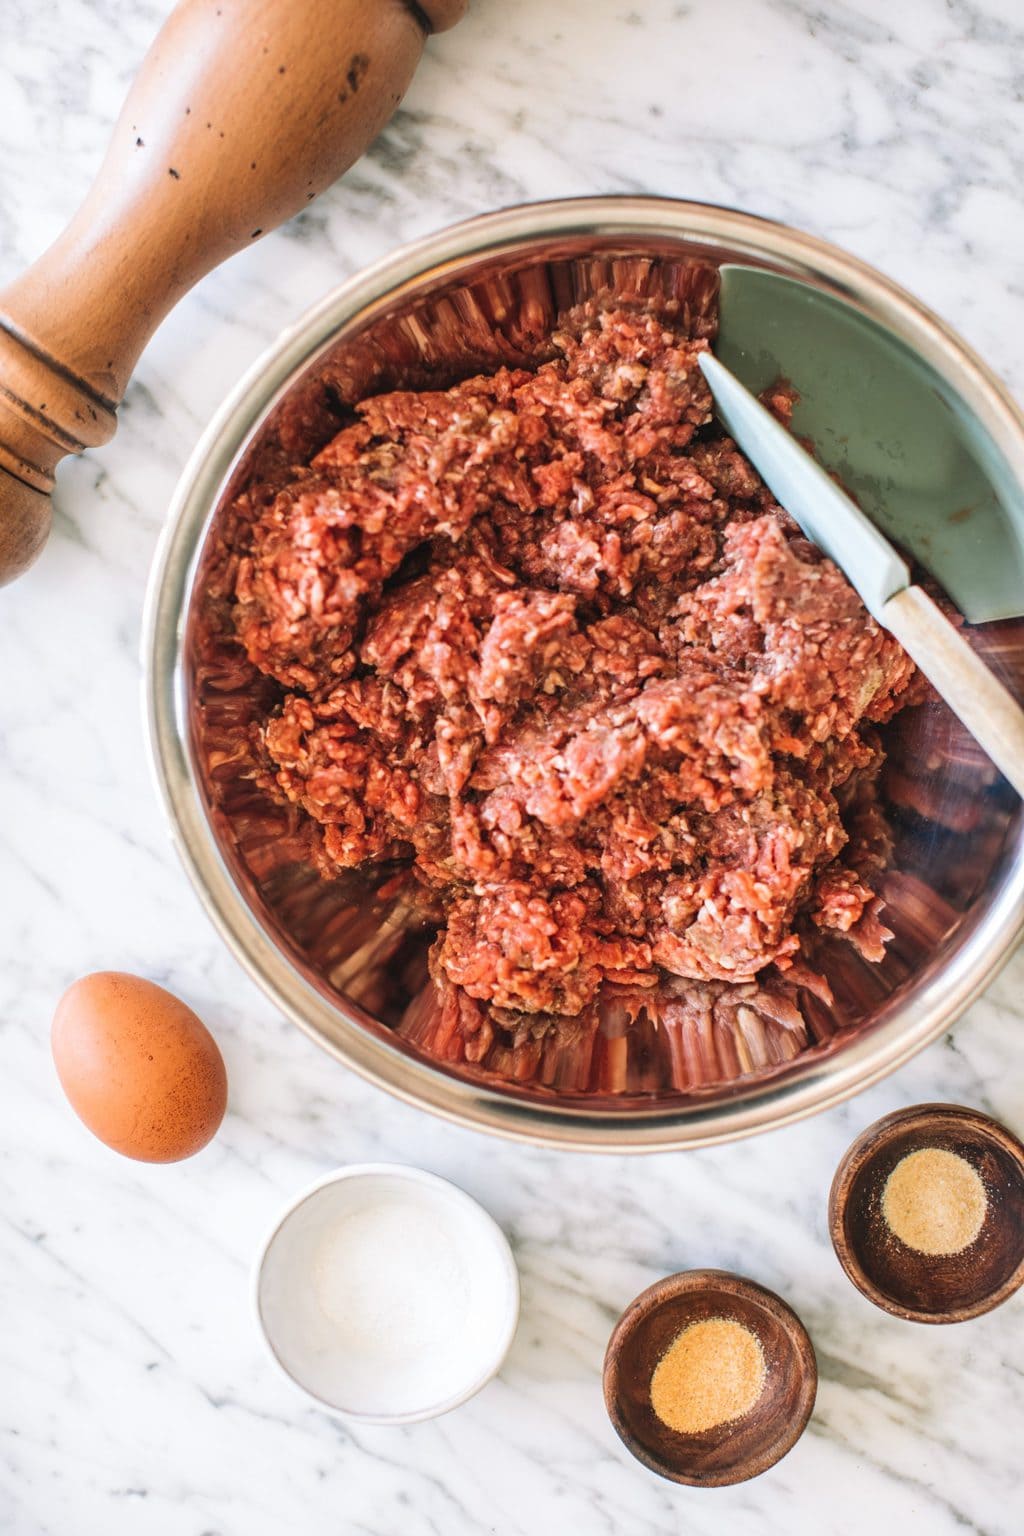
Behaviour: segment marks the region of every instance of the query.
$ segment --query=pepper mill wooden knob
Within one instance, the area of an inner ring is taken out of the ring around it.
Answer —
[[[107,441],[116,429],[116,411],[136,362],[154,329],[177,301],[209,270],[297,212],[351,166],[391,116],[411,78],[428,34],[455,24],[467,0],[185,0],[172,13],[140,67],[95,181],[71,223],[34,266],[0,293],[0,583],[22,572],[40,552],[49,531],[54,470],[62,456]]]

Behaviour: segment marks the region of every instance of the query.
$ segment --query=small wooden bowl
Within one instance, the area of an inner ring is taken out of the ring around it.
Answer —
[[[804,1430],[812,1412],[817,1390],[817,1365],[809,1336],[796,1314],[776,1294],[747,1279],[721,1270],[697,1270],[674,1274],[654,1284],[638,1296],[620,1317],[607,1346],[603,1378],[606,1408],[614,1428],[630,1452],[649,1469],[677,1483],[698,1486],[722,1486],[745,1481],[767,1470],[790,1450]],[[690,1324],[712,1318],[735,1320],[756,1334],[765,1358],[765,1382],[759,1401],[745,1416],[701,1433],[680,1433],[663,1424],[650,1405],[650,1384],[656,1366],[679,1333]]]
[[[948,1104],[924,1104],[890,1114],[870,1126],[850,1147],[835,1173],[829,1200],[829,1225],[835,1252],[852,1283],[875,1305],[901,1318],[922,1323],[954,1323],[978,1316],[1001,1304],[1024,1283],[1024,1144],[1001,1124],[968,1107]],[[919,1253],[903,1244],[888,1227],[882,1211],[882,1194],[891,1171],[908,1153],[931,1147],[943,1148],[968,1160],[982,1179],[989,1201],[982,1228],[974,1242],[956,1254],[941,1257]]]

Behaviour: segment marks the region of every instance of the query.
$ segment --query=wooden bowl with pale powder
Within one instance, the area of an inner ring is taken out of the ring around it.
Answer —
[[[851,1146],[834,1176],[828,1213],[833,1246],[848,1276],[867,1298],[884,1310],[914,1322],[947,1323],[967,1320],[995,1308],[1024,1284],[1024,1144],[1005,1127],[978,1111],[959,1105],[926,1104],[893,1113],[870,1126]]]
[[[817,1369],[812,1344],[799,1318],[779,1296],[750,1280],[720,1270],[697,1270],[672,1275],[645,1290],[624,1312],[609,1341],[604,1368],[604,1397],[613,1426],[631,1453],[652,1471],[681,1484],[719,1486],[740,1482],[764,1472],[790,1450],[808,1423],[816,1395]]]

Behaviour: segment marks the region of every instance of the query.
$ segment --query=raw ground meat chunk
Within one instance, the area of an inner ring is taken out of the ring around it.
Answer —
[[[590,308],[554,338],[554,357],[532,371],[502,369],[441,391],[397,392],[366,400],[327,446],[271,483],[251,487],[233,508],[234,629],[251,662],[280,687],[280,702],[257,730],[263,787],[295,805],[317,830],[319,864],[326,875],[370,861],[407,860],[445,915],[431,959],[440,983],[505,1014],[579,1016],[605,983],[642,990],[669,974],[705,986],[749,982],[767,967],[797,972],[802,933],[833,931],[877,961],[887,938],[874,885],[889,851],[876,788],[883,757],[875,727],[912,699],[914,668],[897,643],[873,621],[841,573],[801,536],[732,442],[717,429],[697,356],[708,343],[688,337],[670,312]],[[785,420],[794,395],[778,385],[767,402]]]

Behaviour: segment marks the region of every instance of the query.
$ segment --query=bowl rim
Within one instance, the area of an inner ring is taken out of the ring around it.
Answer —
[[[735,1272],[714,1268],[679,1271],[658,1280],[634,1297],[621,1314],[609,1338],[602,1373],[602,1386],[606,1410],[617,1435],[631,1455],[652,1471],[669,1480],[690,1486],[726,1486],[749,1480],[770,1469],[793,1448],[808,1426],[817,1398],[818,1372],[816,1353],[807,1328],[792,1306],[774,1291],[759,1282]],[[776,1439],[759,1453],[738,1464],[734,1474],[726,1470],[709,1476],[694,1476],[653,1456],[622,1419],[618,1390],[622,1342],[655,1310],[679,1297],[703,1293],[712,1296],[739,1296],[753,1303],[777,1320],[792,1346],[798,1370],[800,1394],[796,1413],[786,1418]]]
[[[771,220],[717,205],[626,194],[522,204],[467,220],[405,245],[340,284],[285,330],[242,377],[202,434],[175,489],[152,566],[143,619],[142,651],[148,757],[174,845],[202,903],[234,955],[271,1000],[316,1042],[377,1087],[453,1122],[535,1145],[591,1151],[641,1152],[713,1145],[786,1125],[833,1106],[883,1078],[940,1035],[993,979],[1024,932],[1024,848],[1019,847],[1001,887],[945,968],[868,1035],[859,1035],[827,1056],[796,1058],[783,1072],[682,1103],[626,1110],[522,1099],[481,1082],[458,1078],[380,1037],[370,1016],[352,1002],[327,1000],[275,946],[233,880],[207,818],[188,747],[182,656],[189,594],[210,517],[249,440],[294,378],[350,326],[361,326],[397,299],[471,262],[527,249],[540,238],[675,239],[683,243],[722,242],[760,262],[780,261],[874,316],[912,345],[966,400],[1024,486],[1024,415],[992,371],[933,313],[881,274],[829,243]]]
[[[919,1126],[934,1131],[943,1125],[964,1127],[976,1137],[996,1144],[1014,1161],[1024,1185],[1024,1144],[1003,1122],[971,1106],[950,1102],[922,1102],[892,1112],[871,1123],[852,1141],[837,1166],[829,1192],[827,1214],[829,1234],[836,1257],[848,1279],[864,1297],[881,1310],[902,1320],[930,1325],[944,1325],[973,1320],[999,1307],[1024,1286],[1024,1244],[1020,1261],[1002,1283],[974,1300],[939,1312],[905,1305],[875,1283],[864,1269],[859,1252],[846,1236],[846,1215],[851,1194],[863,1170],[894,1138]]]
[[[268,1353],[283,1375],[306,1397],[331,1414],[345,1421],[383,1425],[411,1424],[440,1417],[471,1399],[498,1374],[509,1352],[519,1324],[521,1305],[521,1287],[518,1267],[507,1235],[489,1211],[463,1188],[443,1176],[414,1165],[397,1162],[377,1161],[340,1166],[318,1178],[301,1190],[281,1209],[260,1245],[252,1265],[250,1291],[252,1313]],[[340,1407],[308,1386],[285,1363],[277,1349],[265,1317],[261,1287],[265,1265],[272,1248],[292,1216],[324,1190],[353,1179],[388,1178],[443,1194],[461,1207],[488,1238],[501,1261],[507,1283],[507,1307],[504,1327],[499,1335],[494,1352],[470,1383],[437,1404],[404,1412],[372,1413]]]

